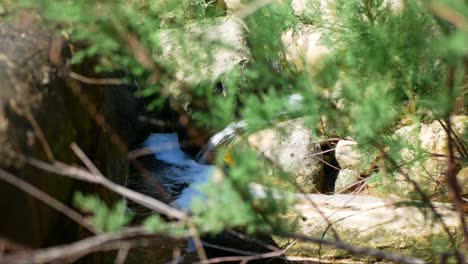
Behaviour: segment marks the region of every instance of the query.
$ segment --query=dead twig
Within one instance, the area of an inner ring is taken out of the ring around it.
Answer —
[[[36,119],[32,113],[31,109],[27,106],[25,110],[24,109],[24,114],[26,118],[32,127],[36,136],[38,139],[44,151],[47,158],[50,162],[55,161],[54,156],[50,146],[43,132]]]
[[[420,195],[422,200],[429,208],[435,217],[441,224],[444,231],[449,237],[455,255],[458,256],[459,254],[452,232],[448,228],[439,212],[437,210],[435,206],[429,198],[424,192],[418,184],[418,183],[413,180],[402,168],[397,166],[398,165],[385,151],[383,147],[377,144],[377,148],[385,159],[390,162],[391,165],[395,167],[398,171],[405,179],[407,181],[411,184],[416,192]]]
[[[279,251],[275,251],[249,256],[232,256],[213,258],[209,259],[205,261],[201,261],[197,263],[204,264],[218,263],[227,262],[235,262],[233,261],[240,262],[250,261],[269,258],[280,256],[285,252],[282,250]]]
[[[28,194],[37,199],[43,202],[61,213],[80,225],[93,234],[99,233],[94,227],[88,220],[72,209],[56,199],[32,185],[25,181],[13,175],[2,169],[0,169],[0,179],[12,185]]]
[[[91,183],[99,184],[119,194],[136,203],[172,218],[183,220],[187,219],[187,215],[183,212],[173,208],[162,202],[149,196],[137,192],[115,183],[104,177],[99,177],[81,168],[65,164],[57,161],[52,164],[49,164],[45,162],[16,153],[10,150],[4,153],[11,157],[25,162],[30,165],[48,172]]]
[[[120,248],[116,257],[114,261],[114,264],[124,264],[130,250],[131,246],[129,243],[124,243]]]
[[[117,184],[109,180],[101,174],[98,170],[84,153],[74,142],[71,146],[76,155],[82,160],[85,165],[89,167],[89,168],[92,173],[88,173],[88,177],[92,179],[96,179],[98,183],[111,190],[133,201],[150,209],[166,215],[166,216],[180,220],[187,220],[188,216],[183,212],[171,207],[164,203],[151,197],[132,190],[125,187]]]
[[[448,153],[446,173],[448,193],[456,210],[459,215],[461,229],[463,234],[464,242],[466,248],[468,251],[468,230],[465,218],[463,207],[462,193],[460,187],[459,183],[457,179],[455,171],[454,152],[454,147],[452,135],[451,113],[448,113],[445,119],[446,124],[447,128],[446,131],[447,135]],[[453,89],[455,82],[455,70],[453,66],[449,66],[448,71],[447,86],[449,98],[453,98]]]
[[[29,263],[48,263],[52,262],[57,263],[65,262],[67,263],[71,260],[75,260],[91,253],[102,251],[107,251],[121,248],[123,242],[130,246],[143,240],[150,239],[161,235],[154,233],[152,233],[141,227],[136,227],[132,228],[128,228],[122,231],[114,233],[105,233],[94,236],[65,245],[36,250],[29,252],[23,252],[7,255],[0,257],[0,263],[18,264]]]
[[[437,3],[431,3],[429,7],[434,14],[440,18],[441,18],[449,22],[458,28],[465,30],[468,28],[468,22],[465,18],[464,15],[450,8],[443,4]]]
[[[208,259],[201,240],[197,230],[196,229],[194,224],[193,223],[189,223],[189,228],[190,234],[193,240],[198,254],[200,259],[202,262],[207,260]]]
[[[132,85],[128,83],[125,80],[117,78],[93,78],[85,76],[82,75],[72,71],[69,71],[68,76],[73,79],[79,81],[79,82],[91,85]]]
[[[344,250],[353,254],[374,257],[392,261],[403,264],[424,264],[427,262],[418,258],[391,253],[380,250],[367,248],[363,248],[347,244],[341,241],[331,241],[310,237],[300,234],[288,234],[287,237],[291,237],[296,239],[300,241],[309,242],[317,244],[321,244]]]

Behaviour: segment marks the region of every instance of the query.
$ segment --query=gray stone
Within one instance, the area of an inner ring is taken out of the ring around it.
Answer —
[[[461,189],[461,191],[462,195],[466,198],[468,198],[468,167],[464,167],[458,172],[457,177],[458,182]]]
[[[277,124],[274,128],[266,129],[249,136],[248,139],[249,144],[268,158],[277,163],[284,171],[289,173],[293,176],[295,181],[307,192],[316,192],[322,188],[323,180],[323,164],[320,144],[316,142],[318,139],[312,136],[309,129],[304,124],[304,120],[300,118],[287,121]]]
[[[400,200],[392,200],[363,195],[340,194],[330,195],[323,195],[313,194],[307,195],[307,199],[302,195],[296,195],[299,200],[289,216],[291,220],[297,219],[297,232],[307,236],[320,238],[324,235],[326,240],[335,240],[328,224],[333,223],[332,227],[337,231],[342,242],[355,246],[376,249],[382,249],[386,251],[423,258],[427,261],[437,254],[434,250],[432,242],[435,238],[442,241],[448,245],[449,241],[443,227],[439,221],[432,221],[431,214],[416,207],[407,205],[397,204]],[[461,232],[457,213],[450,209],[450,205],[436,202],[435,206],[437,211],[442,217],[446,226],[453,232]],[[291,256],[304,256],[315,257],[319,248],[319,244],[299,242],[288,248],[287,254]],[[321,259],[351,258],[362,260],[359,256],[327,246],[321,246]],[[288,238],[273,237],[280,246],[286,246]],[[462,237],[457,237],[458,242],[461,242]]]
[[[339,173],[336,180],[334,190],[335,193],[343,193],[350,192],[355,188],[352,188],[359,180],[360,175],[357,171],[353,170],[346,169],[342,169]]]
[[[363,158],[361,154],[357,148],[357,142],[350,140],[340,140],[336,146],[335,153],[335,157],[341,169],[348,169],[358,171],[360,171],[363,163]]]
[[[193,85],[205,81],[215,81],[222,75],[230,71],[243,62],[248,61],[250,56],[244,36],[244,23],[236,18],[224,17],[211,21],[204,21],[189,25],[183,28],[164,30],[156,34],[160,44],[161,52],[154,52],[155,59],[162,62],[164,66],[175,70],[175,75],[176,81],[169,85],[166,92],[175,98],[185,102],[190,101],[190,98],[180,98],[186,94],[179,89],[184,84]]]

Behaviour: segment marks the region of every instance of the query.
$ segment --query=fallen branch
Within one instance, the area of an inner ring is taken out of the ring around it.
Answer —
[[[129,85],[125,80],[116,78],[93,78],[81,75],[72,71],[70,71],[68,75],[69,75],[69,77],[73,79],[86,84],[95,85]]]
[[[113,183],[108,180],[104,176],[97,168],[81,149],[75,143],[71,143],[71,147],[74,152],[91,172],[95,175],[95,177],[101,180],[101,181]],[[199,256],[202,261],[207,259],[207,256],[205,252],[199,235],[193,223],[189,223],[189,228],[191,237],[192,237],[196,247],[197,252]],[[172,208],[172,213],[183,214],[179,220],[184,220],[187,216],[182,212]],[[105,183],[108,184],[110,183]]]
[[[391,253],[380,250],[367,248],[356,247],[340,241],[331,241],[310,237],[300,234],[291,234],[286,236],[289,237],[294,238],[301,241],[330,246],[339,249],[345,250],[350,253],[358,255],[369,256],[383,259],[393,261],[397,263],[406,264],[422,264],[427,263],[423,260],[418,258]]]
[[[132,190],[113,182],[104,177],[99,177],[81,168],[69,165],[59,162],[55,162],[51,164],[32,158],[21,155],[10,150],[4,152],[9,156],[20,160],[29,164],[30,165],[45,171],[79,180],[101,185],[119,194],[136,203],[174,219],[185,220],[187,219],[187,215],[183,212],[172,207],[158,200],[151,197]]]
[[[13,175],[2,169],[0,169],[0,179],[12,185],[53,208],[69,218],[92,233],[96,235],[97,231],[94,227],[88,220],[72,209],[58,200],[44,192],[27,182]]]
[[[141,227],[135,227],[133,228],[129,228],[119,232],[113,233],[107,233],[101,234],[78,241],[70,244],[43,249],[35,250],[31,252],[23,252],[7,255],[0,257],[0,263],[20,264],[27,263],[33,263],[37,264],[42,263],[59,262],[69,262],[80,258],[91,253],[102,251],[121,249],[123,241],[129,247],[138,242],[160,236],[160,234],[152,233]]]

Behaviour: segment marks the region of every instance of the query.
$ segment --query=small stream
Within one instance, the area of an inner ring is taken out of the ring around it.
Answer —
[[[153,176],[173,198],[171,205],[179,209],[190,211],[191,201],[196,197],[204,196],[197,190],[197,186],[209,181],[212,174],[216,167],[208,164],[208,158],[218,145],[232,139],[239,131],[245,127],[245,123],[239,122],[237,123],[232,123],[223,130],[212,137],[206,145],[194,159],[182,150],[177,133],[153,133],[142,143],[141,147],[150,151],[152,155],[147,155],[140,159],[145,167],[153,173]],[[192,263],[199,260],[192,241],[189,240],[185,241],[163,241],[153,246],[135,251],[133,255],[137,258],[130,263],[173,263],[173,253],[176,248],[180,249],[180,256],[177,263]],[[232,241],[234,238],[222,234],[214,239],[217,244],[231,244],[240,243],[245,244],[244,241]],[[210,257],[231,256],[236,254],[224,251],[220,251],[209,247],[204,247]],[[148,189],[141,191],[149,186],[132,186],[137,190],[150,195],[152,191]],[[255,248],[251,249],[255,252]]]

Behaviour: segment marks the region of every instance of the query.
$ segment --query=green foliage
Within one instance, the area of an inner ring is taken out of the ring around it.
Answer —
[[[127,211],[124,201],[117,202],[111,210],[107,206],[99,197],[91,195],[85,195],[80,192],[76,192],[74,196],[74,205],[82,211],[90,215],[91,221],[95,228],[100,231],[105,232],[110,232],[119,230],[129,224],[132,218],[132,214]]]
[[[152,107],[169,97],[181,104],[198,126],[213,132],[240,118],[248,123],[248,132],[254,132],[285,119],[306,116],[312,133],[325,137],[332,136],[351,137],[358,141],[360,150],[372,159],[384,148],[394,162],[410,166],[420,163],[426,155],[420,148],[412,149],[414,160],[407,161],[400,153],[410,146],[392,134],[408,119],[414,122],[429,121],[449,115],[454,109],[454,99],[467,91],[465,82],[468,32],[466,28],[446,19],[436,12],[441,8],[454,9],[466,24],[468,6],[462,0],[426,1],[420,0],[404,1],[404,7],[397,10],[388,6],[384,0],[366,0],[360,1],[336,0],[330,8],[332,17],[315,1],[311,2],[312,13],[299,17],[295,15],[288,1],[273,1],[242,20],[250,59],[214,80],[203,80],[193,83],[183,83],[177,77],[177,67],[162,60],[161,33],[170,28],[181,46],[183,55],[194,60],[193,72],[201,72],[202,58],[214,56],[213,51],[222,48],[236,49],[227,43],[208,43],[196,38],[185,44],[183,33],[187,27],[195,25],[210,25],[225,18],[226,11],[213,1],[193,0],[131,0],[123,1],[21,0],[20,2],[38,7],[50,21],[61,25],[61,30],[74,42],[84,42],[88,47],[75,52],[71,63],[78,63],[89,57],[98,57],[101,70],[121,70],[136,77],[145,89],[142,94],[154,99]],[[241,147],[233,152],[234,165],[226,169],[226,178],[220,182],[214,181],[201,188],[207,197],[192,204],[195,223],[205,232],[218,232],[227,227],[243,226],[253,230],[279,231],[287,227],[278,216],[286,213],[290,199],[276,200],[272,188],[265,199],[254,199],[249,192],[249,183],[256,182],[268,187],[277,187],[260,158],[246,148]],[[319,66],[301,68],[286,59],[281,37],[288,28],[298,33],[303,26],[311,27],[323,33],[325,43],[330,51]],[[94,212],[93,221],[101,230],[114,230],[129,222],[120,205],[111,211],[96,199],[80,196],[76,199],[83,209]],[[394,180],[394,165],[387,162],[386,169],[372,176],[373,181]],[[156,217],[150,217],[144,224],[151,230],[166,230],[168,224]],[[302,95],[302,102],[292,104],[288,101],[291,94]],[[450,68],[454,73],[454,87],[446,87]],[[215,91],[220,82],[224,85],[225,95]],[[190,47],[203,47],[194,55]],[[243,1],[248,4],[256,1]]]
[[[144,220],[143,225],[149,231],[161,234],[164,234],[175,237],[182,237],[189,233],[187,228],[184,223],[168,222],[163,219],[162,219],[160,215],[155,214],[148,217]]]

